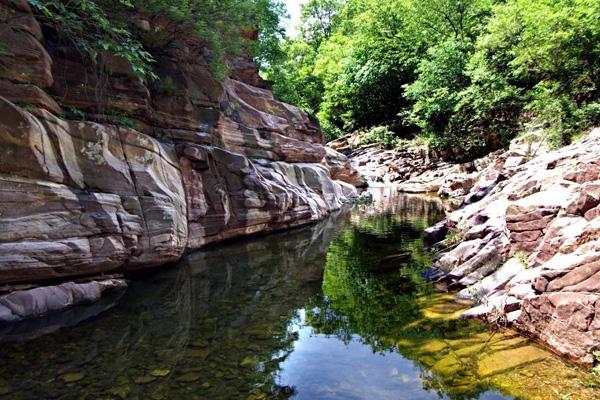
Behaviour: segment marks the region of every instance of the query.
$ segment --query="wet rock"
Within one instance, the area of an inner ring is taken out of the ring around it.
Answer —
[[[168,376],[171,372],[169,369],[155,369],[150,372],[150,375],[153,377],[159,378]]]
[[[143,376],[141,377],[137,377],[132,380],[135,382],[133,383],[142,385],[147,384],[153,382],[158,378],[154,376]]]
[[[201,379],[202,378],[202,374],[198,373],[187,373],[185,374],[180,376],[175,379],[179,382],[188,383],[195,382]]]
[[[429,228],[424,231],[424,238],[426,242],[430,244],[434,244],[442,241],[446,236],[448,232],[448,224],[447,220],[444,220]]]
[[[250,368],[254,366],[255,365],[255,361],[250,357],[245,357],[240,363],[239,365],[242,367],[246,368]]]
[[[85,374],[80,372],[75,372],[77,373],[68,373],[61,376],[61,379],[66,383],[72,383],[77,382],[81,380],[85,377]]]
[[[95,281],[87,283],[75,283],[71,282],[55,286],[41,287],[28,290],[16,291],[4,296],[0,296],[0,322],[12,322],[43,315],[61,310],[72,306],[98,301],[105,291],[117,289],[124,289],[127,285],[124,280],[110,279],[109,280]]]

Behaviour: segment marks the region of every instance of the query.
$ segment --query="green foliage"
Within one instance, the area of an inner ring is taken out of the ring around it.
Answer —
[[[248,55],[256,56],[258,61],[263,63],[275,58],[279,41],[283,34],[279,19],[283,12],[283,3],[279,0],[187,0],[174,2],[163,0],[29,0],[30,4],[38,11],[40,20],[74,45],[94,62],[105,52],[123,58],[129,62],[134,73],[142,80],[157,77],[152,71],[153,53],[189,35],[193,35],[207,42],[211,49],[209,56],[211,70],[217,78],[223,79],[228,71],[227,58],[231,56]],[[134,14],[140,14],[151,20],[162,19],[160,28],[143,29],[130,17]],[[254,31],[258,32],[258,41],[252,40]]]
[[[488,75],[504,82],[491,94],[497,94],[498,90],[516,94],[503,97],[496,102],[500,109],[518,108],[519,113],[535,124],[543,123],[546,127],[546,134],[551,144],[557,146],[568,144],[573,135],[595,123],[594,117],[586,118],[584,110],[599,99],[600,65],[598,59],[600,48],[600,6],[597,2],[586,0],[574,0],[566,2],[512,0],[497,5],[487,27],[487,33],[480,38],[476,55],[484,65]]]
[[[549,0],[346,0],[314,0],[305,5],[301,36],[286,40],[283,47],[286,58],[281,64],[268,66],[266,76],[275,81],[275,93],[284,99],[316,114],[330,139],[349,131],[385,124],[402,137],[425,136],[430,146],[455,149],[471,157],[502,146],[519,131],[533,125],[546,127],[546,138],[555,146],[564,145],[585,129],[600,122],[600,2],[593,0],[571,0],[560,2]]]
[[[166,30],[171,34],[166,38],[168,43],[192,34],[208,42],[211,49],[210,56],[210,66],[212,74],[219,79],[224,79],[228,72],[228,57],[248,54],[255,55],[259,63],[263,64],[279,57],[277,44],[283,35],[283,29],[279,23],[279,18],[283,13],[283,3],[279,0],[190,0],[174,2],[162,0],[134,0],[135,5],[144,15],[157,16],[169,16],[171,20]],[[258,32],[258,41],[251,40],[254,32]]]
[[[134,7],[130,0],[118,0],[99,2],[92,0],[74,0],[70,1],[52,0],[29,0],[30,4],[41,13],[40,18],[49,26],[56,28],[61,35],[65,37],[78,47],[78,49],[95,61],[102,52],[107,52],[126,59],[131,65],[134,72],[142,79],[153,75],[150,65],[154,60],[150,53],[145,50],[143,46],[132,34],[125,23],[113,18],[114,14],[120,13],[125,14]]]
[[[530,268],[530,264],[528,258],[525,254],[521,252],[517,252],[514,256],[521,264],[524,267],[522,268],[528,269]]]
[[[314,69],[316,53],[313,47],[302,41],[291,40],[287,40],[281,43],[281,49],[285,54],[285,60],[268,68],[267,78],[274,81],[273,90],[279,98],[289,103],[294,104],[311,113],[316,113],[322,100],[323,85],[321,80],[314,75]]]
[[[419,64],[417,68],[417,78],[413,83],[406,86],[406,96],[414,102],[412,109],[407,118],[420,127],[425,134],[434,134],[447,130],[454,110],[459,101],[459,92],[468,85],[465,69],[469,55],[470,45],[455,39],[450,39],[433,46],[428,50],[427,55]]]
[[[308,0],[302,7],[302,23],[301,30],[303,39],[314,48],[318,48],[323,41],[329,38],[335,26],[337,26],[340,20],[339,13],[343,5],[343,0]]]
[[[394,133],[390,131],[387,127],[383,126],[378,126],[380,127],[375,127],[364,133],[360,135],[360,145],[379,144],[384,147],[389,149],[395,147],[399,144],[399,140],[395,137]]]
[[[142,127],[140,124],[128,116],[121,113],[116,114],[108,115],[106,117],[108,123],[111,123],[117,126],[129,128],[138,130]]]
[[[87,117],[87,113],[82,110],[79,109],[74,107],[69,107],[67,111],[66,117],[69,119],[74,120],[85,120]]]
[[[171,94],[171,95],[175,93],[177,88],[174,82],[172,77],[167,75],[168,76],[162,77],[159,81],[158,90],[160,93],[167,94]]]

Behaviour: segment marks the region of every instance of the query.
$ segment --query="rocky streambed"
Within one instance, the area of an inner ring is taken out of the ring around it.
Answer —
[[[508,151],[494,153],[484,159],[461,165],[405,155],[415,153],[410,149],[384,150],[375,148],[355,149],[349,153],[360,171],[380,177],[372,180],[394,180],[401,171],[393,166],[404,165],[405,171],[396,188],[401,191],[434,192],[444,196],[459,197],[461,206],[443,221],[425,232],[426,238],[440,250],[427,278],[444,283],[451,289],[459,290],[458,299],[473,301],[477,306],[463,313],[463,317],[475,317],[514,327],[524,334],[543,342],[556,352],[588,367],[595,363],[594,354],[600,347],[600,129],[594,129],[573,145],[549,152],[536,132],[513,141]]]

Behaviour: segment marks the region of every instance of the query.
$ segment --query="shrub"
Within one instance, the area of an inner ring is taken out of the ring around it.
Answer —
[[[167,75],[159,80],[158,91],[161,93],[165,94],[169,94],[171,95],[175,93],[177,88],[174,82],[172,77]]]
[[[399,144],[399,140],[395,137],[393,132],[389,131],[387,127],[383,126],[379,126],[373,128],[365,133],[360,135],[360,145],[378,144],[385,148],[389,149],[395,147]]]

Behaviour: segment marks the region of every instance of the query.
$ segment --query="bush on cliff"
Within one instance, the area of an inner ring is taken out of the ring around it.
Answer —
[[[278,43],[283,34],[283,30],[279,23],[279,18],[283,13],[283,3],[279,0],[191,0],[174,2],[163,0],[27,0],[38,12],[38,17],[45,26],[56,31],[60,37],[74,45],[94,62],[102,52],[106,52],[126,59],[131,65],[133,72],[142,80],[155,77],[152,71],[154,59],[151,53],[161,47],[169,46],[175,41],[191,35],[207,42],[210,48],[211,71],[218,78],[224,78],[227,71],[227,57],[245,54],[254,56],[263,63],[280,56]],[[148,28],[141,26],[142,19],[161,21],[158,26]],[[257,42],[243,33],[259,31]],[[130,18],[137,13],[140,18]]]

